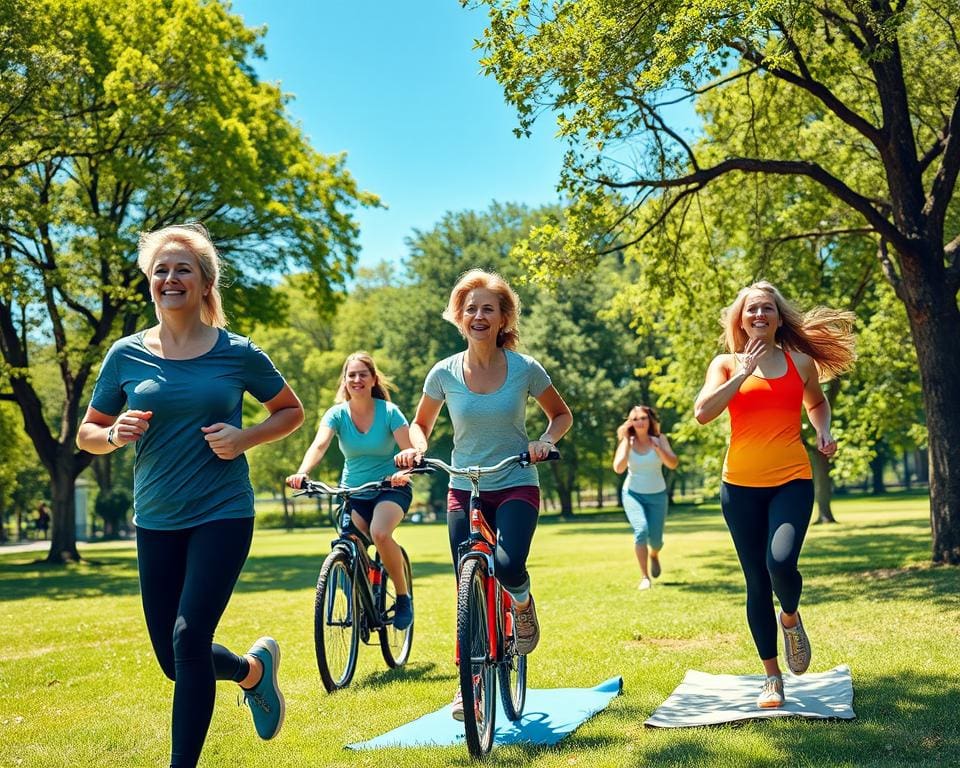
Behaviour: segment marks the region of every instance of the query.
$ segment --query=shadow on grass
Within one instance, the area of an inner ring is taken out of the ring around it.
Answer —
[[[139,594],[136,552],[131,548],[112,550],[98,550],[95,560],[87,560],[67,566],[47,564],[43,561],[0,562],[0,587],[4,600],[22,600],[41,596],[53,600],[65,600],[86,597],[110,596],[121,597]],[[238,593],[279,590],[313,592],[324,559],[328,553],[321,555],[297,555],[251,556],[247,561],[236,588]],[[451,565],[445,561],[415,561],[413,565],[415,579],[425,579],[435,575],[452,575]]]
[[[397,682],[428,682],[447,681],[451,680],[451,675],[437,672],[437,664],[433,662],[410,662],[402,667],[377,671],[359,679],[355,684],[367,688],[381,688]]]
[[[924,766],[960,764],[960,728],[953,713],[953,703],[960,692],[958,683],[933,674],[906,673],[901,675],[862,679],[855,677],[854,707],[859,717],[852,721],[787,718],[669,731],[669,744],[641,751],[633,765],[770,765],[778,753],[788,759],[790,764],[817,765],[893,766],[898,765]],[[767,748],[758,756],[754,739],[739,735],[745,730],[766,739]],[[662,732],[647,730],[653,739],[659,739]],[[704,730],[717,735],[704,740]],[[738,734],[725,737],[724,733],[735,729]],[[746,745],[743,752],[736,751],[739,744]],[[575,736],[569,746],[576,746]]]

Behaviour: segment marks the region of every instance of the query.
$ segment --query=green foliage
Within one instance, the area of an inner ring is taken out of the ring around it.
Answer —
[[[902,304],[884,281],[899,282],[893,258],[878,258],[878,236],[897,239],[873,213],[890,218],[903,182],[890,174],[891,159],[871,128],[906,118],[885,100],[901,69],[905,92],[896,109],[906,110],[915,129],[910,139],[928,158],[922,177],[908,183],[930,187],[938,168],[935,154],[960,81],[960,54],[949,18],[959,9],[914,2],[895,14],[884,4],[802,4],[781,0],[757,3],[674,0],[643,5],[597,0],[552,3],[506,0],[483,0],[491,21],[482,41],[485,71],[498,79],[525,132],[550,112],[569,147],[560,183],[574,201],[563,213],[535,230],[515,251],[541,280],[597,268],[598,254],[623,250],[639,271],[622,289],[619,307],[634,306],[638,332],[656,339],[639,369],[660,401],[677,409],[676,437],[685,450],[706,457],[701,465],[708,479],[717,476],[725,438],[725,419],[704,428],[694,422],[690,407],[716,346],[719,313],[740,287],[761,278],[771,279],[802,308],[824,305],[855,310],[861,335],[858,368],[843,381],[834,412],[836,431],[844,444],[833,471],[840,482],[863,475],[881,440],[908,448],[925,433],[918,369]],[[960,210],[953,202],[946,207],[946,232],[956,232]],[[673,104],[694,106],[701,125],[695,128]]]
[[[108,491],[98,493],[95,504],[95,512],[104,522],[107,530],[115,533],[126,521],[127,513],[132,506],[133,500],[130,491],[122,487],[117,487]]]
[[[81,405],[94,367],[114,339],[153,321],[145,282],[135,263],[137,232],[188,219],[204,219],[227,262],[224,304],[238,331],[282,313],[281,296],[268,285],[272,274],[299,269],[308,274],[299,294],[319,308],[327,308],[351,274],[357,253],[355,207],[378,204],[376,197],[358,188],[342,156],[317,153],[287,111],[288,98],[276,85],[260,81],[250,63],[263,55],[262,30],[249,30],[227,4],[202,0],[1,0],[0,5],[0,99],[5,117],[0,122],[0,329],[3,355],[0,370],[21,408],[33,445],[48,467],[59,463],[54,483],[69,482],[90,460],[63,448],[73,444]],[[39,384],[38,366],[48,361],[56,367],[56,377]],[[45,392],[54,381],[60,392]]]

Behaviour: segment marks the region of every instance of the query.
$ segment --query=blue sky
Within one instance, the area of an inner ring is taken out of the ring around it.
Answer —
[[[361,266],[371,266],[383,260],[397,262],[408,253],[403,240],[415,229],[430,230],[448,210],[486,209],[493,200],[537,205],[557,201],[556,186],[564,147],[555,137],[552,119],[541,120],[532,138],[518,139],[511,132],[517,122],[496,81],[480,74],[479,55],[472,42],[481,36],[487,17],[480,11],[463,9],[457,0],[312,0],[234,0],[232,8],[250,26],[267,25],[266,60],[255,63],[259,74],[295,97],[289,111],[302,125],[314,148],[323,153],[348,152],[347,166],[362,188],[378,194],[389,208],[359,211]]]

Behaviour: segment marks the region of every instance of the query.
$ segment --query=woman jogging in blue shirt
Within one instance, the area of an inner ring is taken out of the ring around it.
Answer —
[[[397,447],[412,452],[407,421],[400,409],[390,401],[390,383],[378,370],[372,357],[366,352],[358,351],[348,356],[343,366],[335,405],[324,414],[314,440],[306,452],[296,473],[286,479],[290,487],[299,489],[311,470],[321,461],[335,435],[345,459],[341,482],[344,486],[354,486],[391,477],[394,487],[350,498],[353,524],[372,539],[397,590],[394,627],[403,631],[413,622],[413,607],[405,577],[402,550],[393,538],[393,533],[408,511],[412,498],[408,475],[395,471],[394,458]]]
[[[278,686],[279,646],[273,638],[263,636],[241,657],[212,640],[246,559],[253,534],[254,503],[245,451],[259,444],[280,439],[298,428],[303,420],[303,406],[267,356],[248,339],[226,331],[218,284],[220,258],[205,228],[199,222],[167,227],[141,236],[138,263],[148,280],[158,324],[116,342],[106,355],[77,439],[78,448],[101,455],[135,445],[134,514],[142,605],[151,642],[163,672],[174,682],[171,768],[196,767],[213,714],[216,680],[233,680],[241,686],[260,738],[270,739],[281,729],[286,707]],[[245,391],[259,399],[269,414],[262,422],[244,428],[240,419]]]

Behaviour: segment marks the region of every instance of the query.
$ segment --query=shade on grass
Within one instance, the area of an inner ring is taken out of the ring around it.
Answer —
[[[640,593],[631,537],[625,519],[541,524],[529,563],[544,634],[530,661],[530,687],[586,687],[621,673],[625,693],[556,747],[508,746],[494,750],[489,765],[550,767],[591,766],[926,766],[960,764],[960,736],[954,710],[960,687],[960,569],[930,566],[928,512],[923,497],[840,499],[834,505],[840,525],[812,527],[800,562],[806,580],[802,608],[814,651],[813,672],[848,663],[855,675],[857,720],[843,723],[784,719],[736,726],[653,731],[642,724],[691,668],[717,674],[758,674],[761,670],[746,627],[741,574],[717,507],[678,508],[668,518],[662,576],[651,591]],[[313,587],[331,538],[330,531],[258,531],[247,566],[216,639],[241,652],[260,634],[272,633],[284,647],[280,678],[288,704],[285,728],[273,742],[257,741],[247,710],[236,706],[236,686],[221,683],[202,765],[283,768],[287,766],[393,766],[423,768],[470,764],[465,749],[457,747],[350,752],[343,745],[365,740],[449,703],[456,686],[453,649],[455,595],[444,526],[404,524],[397,535],[414,560],[417,624],[411,660],[405,669],[388,671],[376,646],[361,647],[358,674],[351,687],[332,696],[324,693],[316,670],[312,637]],[[89,563],[57,569],[31,562],[36,555],[0,553],[0,766],[163,766],[168,755],[171,683],[162,676],[149,647],[138,599],[134,550],[128,544],[82,546]]]

